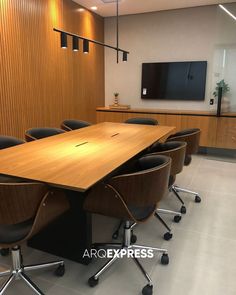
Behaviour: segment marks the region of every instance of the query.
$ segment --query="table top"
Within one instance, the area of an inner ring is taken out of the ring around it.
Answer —
[[[1,150],[0,151],[0,174],[4,174],[47,183],[54,186],[81,191],[85,191],[100,180],[156,141],[172,133],[175,127],[163,126],[156,126],[105,122],[80,129],[49,137]]]

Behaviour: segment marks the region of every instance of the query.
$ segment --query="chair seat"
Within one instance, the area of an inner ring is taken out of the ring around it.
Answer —
[[[136,219],[141,221],[142,219],[146,219],[147,217],[148,216],[154,211],[156,206],[154,204],[153,206],[139,207],[133,205],[129,205],[128,208],[131,213],[135,218]]]
[[[158,121],[156,119],[150,118],[136,117],[138,118],[130,118],[125,121],[125,123],[132,124],[136,124],[151,125],[158,125]]]
[[[25,141],[21,139],[16,138],[11,136],[8,136],[0,135],[0,149],[3,149],[11,147],[17,145],[25,143]]]
[[[181,142],[175,141],[171,141],[169,142],[162,143],[158,142],[154,143],[149,149],[148,152],[151,153],[159,152],[163,152],[179,148],[182,144]]]
[[[190,129],[185,129],[175,133],[175,134],[170,135],[168,138],[169,139],[180,136],[188,135],[194,133],[198,132],[199,131],[201,130],[197,128],[192,128]]]
[[[29,220],[17,224],[7,225],[0,225],[0,244],[9,244],[14,243],[21,240],[25,238],[30,231],[32,227],[33,223],[33,219],[29,219]]]
[[[74,130],[90,126],[93,124],[90,123],[85,121],[79,120],[67,119],[69,120],[64,120],[61,125],[61,128],[67,131]]]

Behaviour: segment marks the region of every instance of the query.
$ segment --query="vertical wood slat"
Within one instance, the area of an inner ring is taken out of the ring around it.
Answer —
[[[91,45],[89,55],[82,54],[82,43],[80,43],[80,52],[71,51],[71,41],[68,36],[68,50],[60,49],[60,34],[53,31],[53,27],[57,27],[80,34],[88,38],[92,38],[103,42],[104,38],[103,30],[104,26],[102,18],[88,11],[78,12],[79,5],[69,0],[23,0],[19,1],[11,0],[0,0],[0,134],[12,135],[22,138],[25,130],[31,127],[45,126],[58,127],[61,121],[67,118],[78,118],[96,123],[96,107],[104,105],[104,51],[102,47]]]

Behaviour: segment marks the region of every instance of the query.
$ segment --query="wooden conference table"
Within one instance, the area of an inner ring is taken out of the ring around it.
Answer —
[[[29,245],[50,253],[84,263],[88,262],[81,259],[85,248],[89,248],[91,244],[91,216],[82,211],[82,204],[87,190],[99,181],[105,178],[118,169],[125,163],[139,154],[156,141],[165,138],[176,128],[167,126],[153,126],[133,124],[115,123],[101,123],[77,130],[76,130],[9,148],[0,151],[0,174],[8,175],[46,183],[52,186],[61,188],[65,190],[71,202],[71,210],[58,220],[33,238],[29,243]]]

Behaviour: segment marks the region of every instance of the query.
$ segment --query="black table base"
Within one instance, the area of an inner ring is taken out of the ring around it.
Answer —
[[[92,260],[87,257],[83,258],[84,253],[86,249],[90,250],[91,245],[92,241],[92,229],[91,214],[84,211],[82,207],[85,196],[85,194],[73,191],[66,190],[65,192],[68,197],[70,204],[70,210],[53,222],[48,226],[28,241],[28,246],[58,256],[77,262],[87,265]]]

